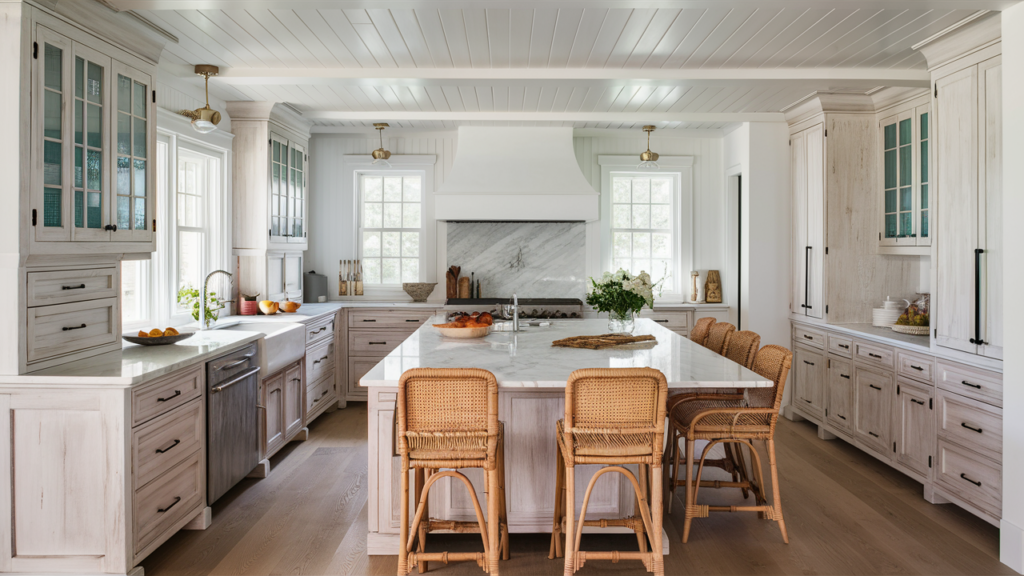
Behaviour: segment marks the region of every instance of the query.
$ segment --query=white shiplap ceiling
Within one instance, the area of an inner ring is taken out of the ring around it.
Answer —
[[[130,9],[179,38],[166,46],[161,65],[172,73],[194,82],[190,66],[202,62],[222,66],[222,76],[211,81],[211,92],[225,100],[267,100],[289,102],[321,126],[359,127],[386,120],[397,126],[434,129],[463,124],[553,124],[592,128],[629,128],[652,122],[666,128],[718,128],[730,122],[774,118],[782,109],[817,90],[865,92],[879,86],[928,86],[925,58],[911,46],[963,20],[1014,3],[1008,1],[746,0],[634,2],[568,1],[529,2],[467,1],[374,2],[195,0],[105,0],[120,9]]]

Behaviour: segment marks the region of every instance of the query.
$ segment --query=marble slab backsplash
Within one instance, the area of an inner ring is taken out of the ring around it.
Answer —
[[[498,298],[510,297],[515,291],[520,297],[537,298],[585,298],[586,292],[585,262],[586,250],[585,224],[581,222],[449,222],[447,226],[447,266],[461,266],[461,275],[468,277],[472,272],[481,283],[481,297]]]

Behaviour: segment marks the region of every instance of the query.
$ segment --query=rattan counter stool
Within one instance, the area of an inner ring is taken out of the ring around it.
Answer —
[[[714,352],[720,354],[725,350],[731,337],[736,328],[731,323],[725,322],[723,323],[715,323],[710,329],[707,337],[703,345]]]
[[[697,395],[676,404],[670,416],[671,426],[681,430],[686,440],[686,480],[685,515],[682,542],[687,543],[692,519],[707,517],[710,512],[724,511],[728,512],[751,511],[758,512],[759,517],[777,521],[784,541],[789,543],[782,512],[774,440],[774,433],[785,384],[792,361],[792,352],[780,346],[767,345],[756,354],[753,370],[773,382],[772,388],[749,389],[746,398],[725,399],[720,395]],[[701,481],[709,450],[718,444],[734,444],[738,450],[748,448],[753,469],[753,478],[745,478],[740,482]],[[754,506],[713,506],[696,504],[700,487],[727,487],[747,489],[753,492],[756,501]],[[756,439],[765,442],[769,459],[773,493],[772,504],[767,503],[760,457],[752,444]],[[695,478],[693,472],[695,444],[696,440],[707,440]],[[678,454],[677,450],[675,470],[678,475]],[[679,483],[676,476],[672,488]]]
[[[660,371],[648,368],[577,369],[570,375],[565,392],[565,417],[556,426],[557,454],[555,510],[549,555],[551,559],[563,555],[561,535],[565,533],[564,574],[570,576],[580,569],[587,560],[640,560],[648,571],[660,576],[664,574],[662,543],[662,487],[660,479],[668,382]],[[608,471],[622,473],[634,487],[638,516],[622,519],[585,520],[590,496],[597,480]],[[640,551],[580,551],[583,526],[625,526],[636,531]],[[574,467],[578,464],[598,464],[605,465],[589,481],[577,522],[575,508],[575,484]],[[638,464],[639,478],[624,466]]]
[[[697,344],[704,345],[711,327],[715,324],[716,320],[711,317],[706,317],[697,320],[690,334],[689,339]]]
[[[748,369],[752,369],[754,364],[755,357],[759,349],[761,338],[756,332],[743,330],[734,332],[729,337],[721,354],[725,357]]]
[[[417,566],[421,574],[427,570],[427,561],[474,561],[490,574],[497,575],[499,554],[508,559],[508,533],[504,491],[503,432],[498,417],[498,387],[494,375],[487,370],[465,368],[455,369],[416,368],[406,371],[400,379],[396,411],[397,426],[396,443],[401,462],[400,543],[397,576],[404,576]],[[435,521],[429,519],[427,504],[429,491],[436,481],[445,477],[457,478],[465,485],[471,497],[477,518],[476,522]],[[432,529],[469,533],[481,533],[484,552],[424,552],[426,536]],[[486,522],[473,485],[458,469],[479,468],[484,470],[488,513]],[[411,527],[409,521],[409,469],[415,470],[416,512]]]

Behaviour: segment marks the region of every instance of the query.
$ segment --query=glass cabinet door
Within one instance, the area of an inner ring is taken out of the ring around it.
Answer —
[[[288,141],[279,137],[275,134],[271,134],[270,167],[270,207],[269,211],[270,219],[270,242],[287,242],[291,227],[288,218],[287,204],[289,193],[288,189],[290,177],[289,162],[290,157]]]
[[[290,161],[289,198],[288,202],[290,230],[290,242],[306,242],[306,204],[305,183],[307,171],[305,149],[297,144],[291,143],[290,148],[291,156]]]
[[[116,61],[114,67],[115,76],[111,107],[116,117],[116,145],[113,163],[116,183],[111,210],[113,240],[138,242],[151,241],[155,206],[154,166],[150,163],[155,130],[151,124],[155,120],[151,112],[152,80],[150,76]]]
[[[69,40],[41,26],[36,28],[36,38],[39,48],[36,72],[38,100],[34,102],[33,141],[35,159],[32,173],[33,221],[36,241],[68,241],[71,237],[69,202],[70,162],[71,152],[68,144],[72,81],[71,76],[71,62],[72,46]]]
[[[932,233],[931,210],[932,200],[930,196],[930,122],[930,106],[926,105],[917,107],[915,112],[918,122],[917,130],[918,136],[919,179],[918,218],[918,246],[930,246]]]
[[[110,137],[109,88],[111,59],[87,47],[74,43],[73,71],[74,89],[71,96],[74,131],[72,146],[73,166],[72,191],[73,230],[72,239],[78,241],[106,241],[110,238],[109,199],[109,159]]]
[[[918,254],[917,248],[930,246],[931,229],[929,186],[929,105],[925,104],[907,109],[879,121],[879,140],[881,172],[880,179],[880,224],[879,245],[884,248],[910,248],[916,251],[906,253]]]

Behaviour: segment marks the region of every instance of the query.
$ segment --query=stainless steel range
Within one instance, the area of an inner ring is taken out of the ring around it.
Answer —
[[[583,303],[579,298],[541,298],[537,299],[519,298],[519,318],[524,319],[583,319]],[[502,319],[502,305],[511,304],[511,300],[504,298],[481,298],[477,299],[447,299],[444,309],[449,316],[456,312],[490,312],[497,319]]]

